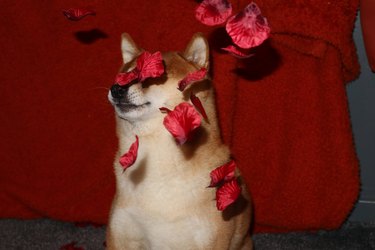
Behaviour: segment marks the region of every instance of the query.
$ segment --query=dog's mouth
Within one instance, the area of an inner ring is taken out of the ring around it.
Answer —
[[[124,87],[117,85],[119,84],[114,84],[111,88],[111,89],[109,93],[108,98],[111,103],[115,108],[118,112],[124,113],[132,111],[136,111],[146,107],[150,105],[151,103],[143,98],[141,98],[141,92],[137,89],[139,88],[134,87],[132,91],[129,90],[129,87],[124,88]]]
[[[113,105],[121,111],[123,112],[127,112],[138,109],[144,108],[152,104],[150,102],[146,102],[142,104],[139,105],[127,102],[115,101],[114,100]]]

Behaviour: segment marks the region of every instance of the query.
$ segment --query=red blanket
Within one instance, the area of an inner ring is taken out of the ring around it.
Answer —
[[[115,134],[113,109],[106,101],[107,92],[121,63],[119,44],[121,32],[129,32],[136,42],[149,51],[164,50],[182,50],[195,32],[201,31],[206,34],[213,49],[213,65],[212,72],[217,92],[218,106],[224,140],[230,144],[236,159],[250,187],[254,202],[256,232],[332,228],[338,227],[347,216],[357,197],[359,186],[358,164],[353,144],[344,83],[354,79],[358,73],[358,64],[351,35],[356,14],[357,1],[316,1],[286,0],[257,1],[272,28],[271,39],[257,49],[254,57],[241,61],[217,50],[228,42],[222,29],[204,26],[194,19],[194,9],[198,3],[192,0],[180,1],[166,0],[142,1],[138,0],[84,1],[61,0],[50,2],[4,0],[0,9],[0,98],[1,126],[0,160],[0,216],[22,218],[49,217],[62,220],[106,223],[114,188],[112,163],[117,144]],[[95,17],[89,16],[78,22],[67,21],[60,10],[77,6],[94,8],[98,13]],[[246,6],[248,1],[231,0],[236,12]]]

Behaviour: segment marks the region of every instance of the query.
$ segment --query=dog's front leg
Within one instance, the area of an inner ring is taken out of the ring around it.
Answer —
[[[147,245],[147,241],[144,237],[144,233],[142,229],[136,221],[132,217],[132,216],[123,209],[119,208],[118,209],[114,208],[112,212],[107,229],[106,234],[106,244],[108,250],[146,250],[151,248]]]

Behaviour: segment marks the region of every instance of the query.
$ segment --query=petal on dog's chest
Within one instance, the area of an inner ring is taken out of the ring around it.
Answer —
[[[201,124],[201,118],[199,114],[191,104],[184,102],[175,107],[173,111],[168,112],[167,116],[164,119],[163,123],[166,128],[172,135],[180,145],[184,144],[188,140],[190,139],[193,130],[197,129]]]
[[[124,171],[128,168],[133,165],[137,158],[138,153],[139,141],[138,136],[136,136],[136,141],[133,143],[132,144],[127,152],[122,156],[121,156],[119,161],[124,170]]]

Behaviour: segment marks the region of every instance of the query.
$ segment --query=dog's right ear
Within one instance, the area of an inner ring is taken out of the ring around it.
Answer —
[[[130,36],[129,34],[125,33],[123,33],[121,37],[121,46],[123,62],[125,64],[131,61],[137,56],[141,53],[141,51]]]

